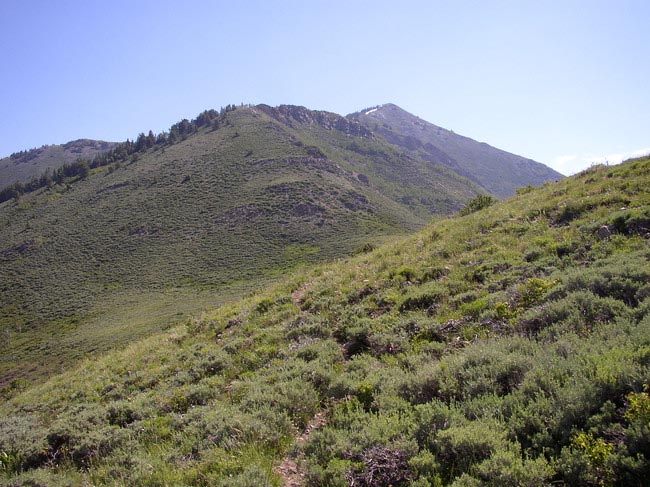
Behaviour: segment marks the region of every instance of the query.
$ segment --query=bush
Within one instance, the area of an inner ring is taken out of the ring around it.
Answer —
[[[473,476],[480,480],[480,485],[487,487],[519,487],[523,486],[538,487],[552,486],[551,480],[555,472],[544,457],[524,460],[519,452],[514,449],[497,451],[488,459],[476,466],[473,472]]]
[[[643,263],[646,258],[636,255],[631,255],[623,258],[617,257],[615,261],[602,266],[585,270],[581,269],[568,273],[564,279],[563,289],[567,291],[589,290],[600,297],[607,298],[612,298],[622,301],[628,306],[636,307],[645,294],[641,291],[650,281],[650,271]]]
[[[479,195],[467,202],[465,207],[462,208],[460,212],[460,216],[465,216],[475,212],[479,211],[492,205],[497,201],[495,198],[489,195]]]
[[[571,331],[582,333],[589,333],[600,324],[614,321],[618,317],[631,317],[630,313],[623,303],[611,298],[603,298],[595,295],[588,291],[576,291],[569,294],[563,299],[548,303],[540,307],[532,309],[522,315],[517,325],[518,329],[529,335],[534,335],[553,324],[552,331],[556,334],[561,334]]]
[[[472,467],[484,461],[497,451],[506,451],[514,447],[507,441],[504,429],[495,422],[475,421],[469,424],[454,426],[440,432],[435,442],[435,454],[440,463],[442,476],[448,483],[464,473],[470,473]]]
[[[351,485],[365,487],[385,487],[402,485],[410,480],[412,476],[412,472],[409,466],[409,460],[412,455],[409,451],[379,446],[374,446],[367,450],[362,455],[362,467],[357,471],[351,471],[346,475]]]

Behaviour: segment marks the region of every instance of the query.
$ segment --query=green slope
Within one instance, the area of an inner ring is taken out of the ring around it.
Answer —
[[[359,121],[375,132],[384,136],[386,140],[405,149],[433,163],[442,165],[473,181],[487,192],[498,197],[506,197],[514,194],[517,188],[530,185],[537,186],[549,181],[560,179],[563,175],[540,163],[493,147],[485,143],[481,143],[425,121],[392,104],[386,104],[375,108],[349,115],[348,118]]]
[[[436,220],[412,237],[395,238],[374,252],[296,273],[273,287],[106,356],[87,361],[74,370],[21,392],[21,383],[14,383],[0,409],[0,458],[5,485],[282,485],[295,460],[305,485],[456,486],[645,485],[650,468],[650,316],[650,159],[644,158],[615,167],[597,166],[579,175],[532,189],[467,216]]]
[[[341,116],[287,106],[278,110],[303,114],[303,121],[279,120],[271,107],[246,107],[224,113],[217,130],[214,125],[204,126],[174,144],[157,144],[106,166],[94,168],[84,180],[69,179],[0,204],[0,261],[1,269],[0,327],[4,342],[0,357],[0,384],[16,377],[35,377],[52,371],[85,354],[113,347],[142,336],[207,305],[214,292],[227,296],[283,274],[287,269],[303,263],[321,261],[352,252],[358,246],[420,227],[434,214],[452,212],[480,190],[474,184],[443,168],[429,168],[423,161],[403,153]],[[157,308],[156,320],[138,310]],[[134,321],[124,322],[124,316],[136,316]]]

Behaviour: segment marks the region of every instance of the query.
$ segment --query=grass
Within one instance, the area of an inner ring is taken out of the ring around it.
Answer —
[[[81,318],[64,318],[52,321],[44,326],[6,333],[2,349],[3,365],[0,371],[6,378],[7,384],[19,378],[37,380],[65,370],[78,361],[87,357],[95,357],[110,350],[121,347],[155,333],[168,329],[186,321],[188,317],[231,301],[255,289],[255,285],[251,283],[235,283],[224,288],[207,290],[178,288],[156,292],[146,291],[113,292],[104,296]],[[256,283],[271,282],[270,277]]]
[[[0,407],[0,458],[6,485],[69,485],[283,485],[274,469],[288,454],[304,458],[307,485],[513,486],[526,485],[643,485],[649,470],[650,305],[648,228],[650,161],[647,157],[615,167],[598,166],[565,180],[524,191],[515,197],[461,217],[437,219],[412,237],[394,237],[376,250],[293,273],[271,287],[97,359],[86,360],[75,369],[32,387],[15,384]],[[325,412],[329,421],[301,446],[292,446],[297,435],[315,414]]]

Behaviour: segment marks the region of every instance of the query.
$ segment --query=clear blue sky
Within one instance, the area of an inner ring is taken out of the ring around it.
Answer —
[[[487,143],[547,163],[566,174],[606,157],[612,162],[628,153],[650,151],[650,1],[627,1],[353,1],[297,1],[35,0],[0,0],[0,157],[19,150],[81,138],[121,141],[151,129],[158,133],[182,118],[192,118],[202,110],[237,103],[297,104],[344,114],[390,101],[430,122]]]

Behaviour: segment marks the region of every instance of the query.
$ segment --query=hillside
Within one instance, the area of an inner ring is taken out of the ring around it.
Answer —
[[[540,163],[501,150],[437,126],[421,119],[392,104],[386,104],[375,108],[349,115],[348,118],[359,121],[375,132],[381,134],[391,143],[402,147],[435,164],[440,164],[473,181],[487,192],[498,197],[506,197],[514,194],[517,188],[529,185],[538,186],[547,181],[561,179],[563,175]]]
[[[599,166],[558,182],[521,190],[515,197],[461,217],[437,218],[414,236],[393,238],[378,250],[291,274],[279,284],[121,350],[85,362],[77,368],[32,388],[15,380],[0,408],[0,459],[5,485],[183,485],[242,486],[265,485],[350,486],[646,486],[650,463],[650,157],[613,167]]]
[[[117,143],[86,139],[79,139],[64,144],[43,146],[39,148],[19,152],[7,157],[0,159],[0,190],[16,182],[27,183],[33,178],[38,177],[47,170],[53,171],[67,163],[75,162],[79,158],[91,158],[114,147]]]
[[[184,119],[163,137],[141,136],[134,143],[122,144],[100,160],[78,166],[84,172],[63,171],[36,191],[27,192],[0,204],[0,264],[1,270],[0,325],[4,338],[0,363],[0,385],[15,377],[36,377],[50,373],[88,353],[110,349],[164,327],[214,301],[216,292],[225,299],[283,274],[287,269],[304,263],[321,261],[348,254],[361,246],[375,245],[384,237],[418,229],[434,215],[455,211],[481,190],[465,178],[402,151],[354,122],[334,114],[287,106],[276,108],[263,106],[232,109],[219,114],[204,111],[194,124]]]

